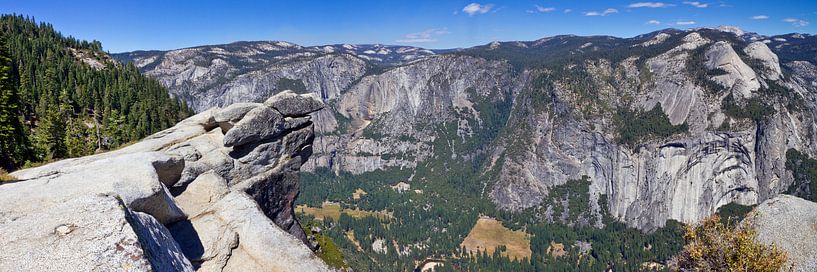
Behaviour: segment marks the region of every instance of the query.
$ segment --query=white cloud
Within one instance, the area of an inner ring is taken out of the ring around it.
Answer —
[[[572,9],[566,9],[565,8],[564,13],[569,13],[573,11]]]
[[[759,15],[751,17],[751,19],[756,20],[764,20],[769,19],[769,16],[763,15]]]
[[[618,13],[618,10],[613,8],[609,8],[601,12],[594,11],[586,12],[583,14],[586,16],[606,16],[610,14]]]
[[[650,20],[646,22],[646,24],[653,25],[660,25],[661,23],[660,21],[656,20]]]
[[[484,5],[477,3],[470,3],[461,10],[465,13],[472,16],[478,14],[484,14],[488,12],[492,9],[494,5],[492,4],[484,4]]]
[[[809,25],[809,22],[805,20],[794,18],[787,18],[782,21],[789,23],[790,23],[796,27],[804,27]]]
[[[699,8],[706,8],[710,5],[707,3],[703,3],[696,1],[686,1],[682,3],[689,5]]]
[[[627,6],[630,8],[661,8],[674,6],[674,5],[661,2],[640,2],[636,3],[633,3]]]
[[[555,10],[555,8],[551,7],[542,7],[538,5],[535,5],[537,11],[542,12],[550,12]]]
[[[538,5],[534,5],[535,9],[536,10],[526,10],[527,13],[546,13],[551,12],[556,10],[555,8],[551,7],[543,7]]]
[[[680,20],[675,23],[678,25],[692,25],[697,23],[694,21],[688,20],[686,21]]]
[[[406,43],[417,43],[436,42],[437,40],[436,38],[442,35],[445,35],[451,33],[445,28],[438,28],[434,29],[429,29],[421,32],[411,33],[404,35],[404,39],[399,39],[395,42]]]

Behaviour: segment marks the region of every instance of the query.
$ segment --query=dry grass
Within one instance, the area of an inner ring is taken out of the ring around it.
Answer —
[[[350,231],[346,231],[345,234],[346,238],[350,240],[355,246],[358,251],[362,252],[363,250],[359,242],[356,238],[355,235],[354,230],[348,230]]]
[[[530,246],[530,241],[528,235],[523,231],[513,231],[503,226],[500,221],[490,218],[480,218],[465,239],[461,244],[470,252],[483,251],[487,250],[489,254],[493,253],[498,246],[504,246],[508,249],[501,254],[513,259],[530,258],[532,253]]]
[[[340,216],[341,208],[339,204],[327,202],[324,202],[320,208],[312,207],[305,205],[300,205],[296,207],[296,212],[310,214],[318,220],[323,220],[327,217],[337,220]]]
[[[17,181],[17,178],[11,175],[4,169],[0,168],[0,182],[10,182]]]
[[[364,196],[368,194],[368,193],[363,190],[364,189],[358,188],[357,188],[355,192],[353,192],[352,196],[354,200],[358,200],[362,198]]]
[[[393,216],[391,212],[379,211],[368,211],[357,209],[342,209],[339,203],[324,202],[320,208],[315,207],[311,207],[304,205],[300,205],[296,207],[296,212],[310,214],[318,220],[323,220],[327,217],[337,220],[339,219],[341,214],[344,213],[354,218],[375,217],[382,219],[391,219]]]
[[[546,248],[547,253],[554,257],[560,257],[564,256],[568,253],[565,249],[564,244],[560,243],[551,242],[547,249]]]

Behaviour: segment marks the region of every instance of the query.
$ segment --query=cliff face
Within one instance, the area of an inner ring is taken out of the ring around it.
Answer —
[[[715,212],[717,208],[731,202],[747,205],[756,204],[786,190],[792,181],[785,169],[785,152],[790,148],[813,152],[813,114],[817,109],[809,97],[816,90],[813,83],[801,84],[808,73],[795,71],[782,75],[774,53],[762,42],[745,42],[733,36],[715,31],[668,33],[668,40],[643,50],[651,53],[610,61],[606,59],[590,59],[577,63],[573,73],[588,75],[587,87],[596,90],[592,96],[577,95],[574,78],[569,76],[557,79],[544,91],[554,100],[551,110],[527,109],[538,114],[533,118],[512,115],[511,120],[522,120],[514,135],[533,135],[529,138],[512,137],[501,146],[523,146],[521,154],[504,160],[501,176],[491,195],[497,204],[508,209],[523,209],[537,205],[547,194],[549,187],[586,175],[592,178],[591,197],[605,195],[609,212],[629,225],[648,230],[663,226],[668,218],[691,224]],[[671,125],[686,125],[686,131],[662,137],[645,137],[633,145],[620,144],[621,129],[611,129],[636,120],[617,120],[616,113],[607,109],[648,111],[659,105]],[[771,107],[754,117],[747,116],[751,104],[760,99]],[[800,63],[809,71],[815,67],[810,63]],[[501,157],[509,154],[496,151],[495,156]],[[776,84],[781,93],[773,93]]]
[[[118,150],[91,156],[65,160],[12,173],[19,181],[0,185],[0,223],[5,238],[0,243],[0,269],[10,271],[21,270],[54,271],[62,270],[189,271],[200,269],[207,271],[320,271],[329,269],[306,245],[306,238],[293,214],[293,200],[298,195],[299,168],[311,155],[314,126],[308,114],[320,110],[324,105],[313,96],[281,93],[263,103],[244,103],[206,110],[146,139]]]
[[[242,65],[227,65],[225,70],[238,71],[236,76],[199,79],[179,70],[215,69],[218,58],[200,66],[193,62],[172,62],[170,56],[185,53],[187,49],[131,58],[146,73],[158,77],[174,92],[200,108],[223,103],[212,99],[257,101],[291,79],[303,81],[303,91],[318,95],[330,106],[313,115],[316,125],[315,154],[303,165],[306,172],[325,167],[339,173],[360,174],[378,170],[412,169],[443,157],[450,163],[474,163],[477,158],[488,157],[480,166],[486,180],[482,195],[503,209],[517,211],[541,205],[552,187],[586,176],[591,177],[590,196],[596,213],[601,206],[598,199],[604,194],[609,212],[629,225],[647,230],[662,226],[669,218],[690,223],[714,212],[719,206],[732,202],[754,205],[787,189],[792,179],[785,169],[785,153],[790,147],[814,155],[814,125],[817,69],[811,59],[801,57],[794,48],[802,48],[816,37],[799,35],[772,37],[707,29],[669,30],[630,38],[559,36],[528,42],[495,43],[441,55],[414,55],[392,67],[351,52],[301,57],[291,62],[273,64],[252,72],[241,73]],[[629,144],[621,141],[623,123],[637,122],[639,118],[621,119],[621,112],[647,112],[659,106],[669,125],[686,128],[664,136],[654,130]],[[190,59],[209,55],[191,53]],[[760,102],[768,108],[754,108]],[[209,86],[207,82],[227,82]],[[425,177],[411,175],[417,181]]]

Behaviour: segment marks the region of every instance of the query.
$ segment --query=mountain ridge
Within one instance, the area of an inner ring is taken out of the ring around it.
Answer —
[[[588,38],[597,37],[610,37],[618,39],[628,39],[650,37],[654,36],[660,33],[672,33],[701,30],[714,30],[735,33],[735,30],[729,30],[725,28],[734,28],[743,33],[735,36],[747,36],[747,38],[756,37],[756,39],[771,39],[781,37],[789,37],[797,35],[814,36],[813,34],[802,32],[793,32],[777,34],[765,35],[754,32],[746,32],[738,27],[725,25],[716,27],[703,27],[683,29],[675,28],[665,28],[629,37],[623,37],[603,34],[595,35],[559,34],[558,35],[546,36],[532,40],[505,40],[501,41],[497,40],[489,42],[485,44],[479,44],[467,47],[443,48],[429,48],[418,46],[390,44],[376,43],[361,43],[357,44],[341,43],[314,45],[303,45],[283,40],[241,40],[224,43],[219,43],[196,45],[171,49],[142,49],[127,51],[110,53],[111,55],[120,56],[119,60],[127,62],[130,59],[126,57],[126,54],[133,53],[156,53],[204,47],[211,47],[240,44],[245,43],[251,44],[256,43],[274,43],[281,42],[304,48],[320,48],[328,46],[335,47],[342,47],[346,45],[375,47],[375,46],[395,48],[400,47],[423,49],[432,51],[436,53],[443,53],[487,45],[494,42],[508,43],[513,42],[535,42],[544,39],[562,37],[584,37]]]

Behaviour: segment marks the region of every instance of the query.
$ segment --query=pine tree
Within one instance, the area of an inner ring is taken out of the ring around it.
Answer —
[[[48,161],[65,157],[67,152],[65,148],[64,139],[64,134],[65,120],[58,110],[51,109],[46,109],[41,119],[38,120],[36,128],[33,135],[35,148],[37,157],[40,161]]]
[[[27,147],[27,142],[23,128],[19,108],[19,99],[12,69],[12,62],[7,49],[5,37],[0,37],[0,167],[7,169],[13,169],[23,163],[28,156]]]
[[[2,63],[4,79],[0,99],[0,148],[0,167],[15,169],[29,160],[35,162],[90,154],[94,150],[109,150],[129,141],[137,140],[171,126],[191,114],[189,108],[178,99],[171,96],[159,82],[141,75],[135,65],[117,63],[104,53],[98,41],[84,41],[62,35],[49,24],[35,22],[33,18],[16,15],[2,15],[0,19],[0,33],[8,42]],[[104,68],[96,69],[77,60],[76,51],[106,64]]]

